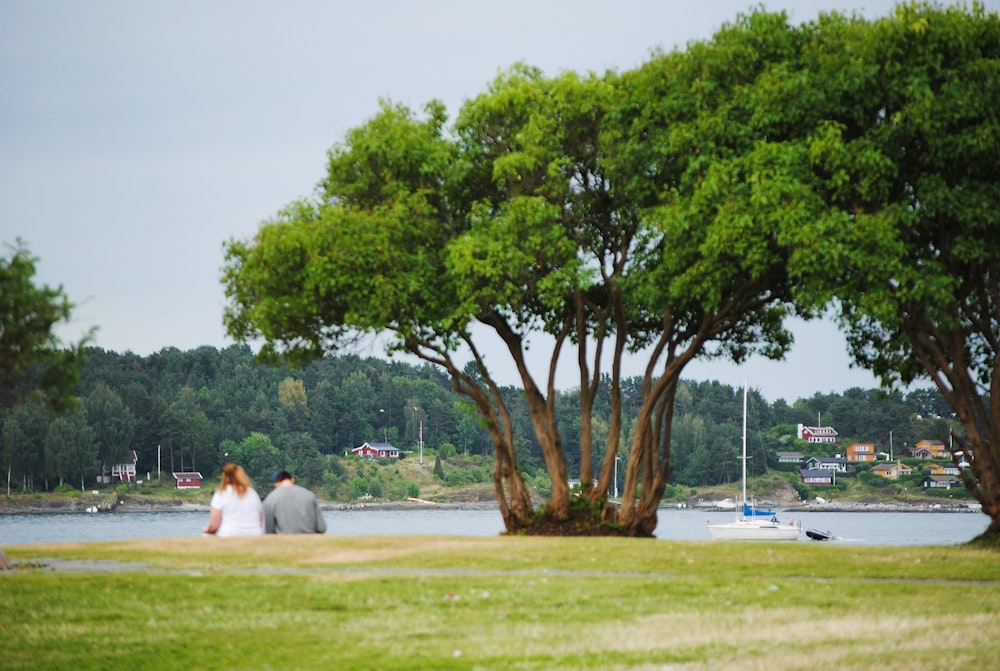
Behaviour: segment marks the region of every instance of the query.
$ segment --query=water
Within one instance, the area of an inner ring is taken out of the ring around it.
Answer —
[[[103,514],[69,513],[22,514],[0,514],[0,548],[31,543],[104,541],[199,536],[207,520],[207,512],[173,512],[123,512]],[[988,525],[989,519],[981,513],[875,512],[871,513],[806,513],[797,517],[789,513],[782,514],[782,520],[795,519],[804,529],[799,542],[811,542],[803,532],[810,528],[833,532],[840,544],[879,545],[946,545],[963,543],[982,533]],[[504,530],[499,510],[436,508],[396,510],[362,509],[324,511],[329,535],[429,535],[496,536]],[[708,521],[723,522],[731,520],[731,513],[669,509],[660,509],[656,537],[667,540],[710,540],[706,525]]]

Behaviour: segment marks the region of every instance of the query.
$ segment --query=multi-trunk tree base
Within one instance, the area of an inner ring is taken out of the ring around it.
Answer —
[[[531,519],[524,521],[508,520],[506,535],[557,536],[596,536],[619,537],[652,537],[652,534],[639,533],[617,522],[617,516],[614,512],[614,505],[606,502],[591,502],[580,496],[572,496],[570,500],[569,513],[564,516],[555,515],[548,508],[537,510]]]

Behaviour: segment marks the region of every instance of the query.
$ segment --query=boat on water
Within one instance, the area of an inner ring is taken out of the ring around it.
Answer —
[[[801,527],[793,522],[782,523],[774,511],[756,509],[747,499],[747,476],[746,472],[747,450],[747,401],[748,387],[745,382],[743,400],[742,455],[742,476],[741,505],[736,506],[737,514],[735,521],[726,523],[708,524],[708,530],[713,539],[724,540],[760,540],[764,541],[797,540],[801,533]]]
[[[716,510],[726,510],[731,511],[736,509],[736,503],[732,499],[727,497],[721,500],[714,502],[713,509]]]
[[[826,541],[833,540],[836,538],[833,532],[814,529],[807,529],[805,533],[810,539],[818,541]]]

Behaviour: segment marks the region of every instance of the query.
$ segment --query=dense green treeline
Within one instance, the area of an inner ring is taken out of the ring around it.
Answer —
[[[23,403],[0,413],[0,457],[12,491],[46,491],[65,483],[82,489],[92,485],[102,467],[123,461],[136,450],[139,475],[196,470],[212,478],[226,459],[241,462],[255,479],[263,479],[278,466],[291,468],[304,483],[317,486],[346,476],[341,460],[362,443],[388,441],[414,457],[422,431],[426,459],[435,455],[492,455],[492,443],[460,396],[454,393],[446,376],[433,367],[354,356],[326,357],[296,369],[258,363],[248,345],[223,348],[203,347],[187,352],[169,348],[148,356],[89,348],[78,393],[82,403],[75,413],[56,415],[41,404]],[[760,474],[776,466],[776,451],[798,449],[812,455],[831,456],[851,441],[873,442],[888,448],[890,430],[897,453],[923,438],[947,438],[952,413],[934,389],[887,395],[876,390],[851,389],[841,394],[820,394],[788,404],[783,398],[770,402],[751,389],[748,437],[751,474]],[[679,392],[673,438],[673,483],[692,487],[730,482],[738,478],[742,390],[715,382],[686,381]],[[526,408],[516,388],[505,389],[516,429],[519,462],[533,481],[544,481],[547,476]],[[796,425],[820,422],[834,426],[842,437],[838,446],[807,446],[796,441]],[[576,393],[559,393],[556,407],[569,445],[578,444],[580,427]],[[595,401],[595,462],[599,463],[607,437],[610,400],[605,393]],[[625,380],[625,445],[640,403],[640,378]],[[579,463],[570,463],[570,474],[579,473]]]

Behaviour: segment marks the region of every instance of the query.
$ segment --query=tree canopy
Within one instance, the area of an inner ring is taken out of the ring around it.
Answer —
[[[803,285],[835,299],[856,362],[878,374],[887,386],[929,377],[960,418],[966,437],[958,461],[966,457],[972,468],[965,480],[993,521],[986,535],[1000,536],[1000,160],[1000,18],[977,4],[970,9],[900,5],[891,20],[857,24],[828,21],[825,30],[838,49],[816,48],[814,69],[822,82],[824,119],[816,134],[812,157],[825,199],[834,207],[835,223],[822,239],[832,263],[804,272],[804,278],[814,272],[819,284],[806,281]]]
[[[0,257],[0,408],[9,407],[31,397],[40,399],[55,409],[69,409],[75,405],[74,391],[79,379],[85,344],[90,338],[89,334],[75,345],[64,345],[53,330],[56,325],[69,320],[73,306],[61,287],[56,288],[35,284],[36,260],[20,242],[15,246],[9,247],[10,257]]]
[[[976,218],[984,209],[960,198],[967,191],[994,205],[995,125],[976,122],[995,113],[996,17],[982,12],[912,4],[877,22],[833,13],[797,27],[784,15],[755,11],[724,27],[710,40],[659,56],[631,72],[547,77],[531,66],[515,65],[462,107],[450,129],[441,104],[429,103],[424,116],[390,103],[331,150],[326,178],[316,196],[294,203],[262,226],[253,240],[229,242],[225,271],[227,329],[238,339],[264,338],[264,354],[305,358],[346,347],[358,333],[390,334],[389,351],[405,351],[442,367],[480,412],[496,446],[495,486],[508,529],[531,531],[537,519],[519,471],[508,405],[490,374],[491,366],[512,366],[520,374],[525,402],[553,484],[545,521],[557,523],[571,516],[564,430],[555,412],[554,374],[564,352],[580,371],[580,477],[590,502],[606,501],[616,454],[628,458],[621,510],[606,506],[601,514],[625,534],[652,535],[658,503],[671,472],[671,436],[679,381],[686,363],[699,356],[727,356],[737,363],[753,352],[779,358],[792,341],[782,322],[792,312],[811,317],[837,297],[861,362],[911,378],[917,369],[904,340],[874,337],[900,317],[884,294],[908,277],[917,285],[927,265],[902,263],[938,255],[931,243],[944,211],[956,206],[973,233],[982,226],[996,234],[995,218]],[[621,360],[625,352],[642,353],[648,359],[630,443],[623,445]],[[995,337],[997,282],[989,245],[980,245],[976,272],[989,271],[954,325],[990,308]],[[981,152],[985,166],[973,178],[948,181],[936,156],[957,161],[950,134]],[[594,441],[593,400],[604,386],[611,395],[611,411],[598,475],[591,470]],[[525,346],[539,332],[555,341],[545,379],[536,379],[526,363]],[[959,294],[957,275],[945,272],[910,299],[950,300]],[[982,335],[960,348],[973,354],[966,368],[985,370],[996,345]],[[934,192],[906,179],[909,156],[922,156]],[[902,225],[930,206],[925,240]],[[481,348],[482,328],[499,338],[508,357]],[[935,97],[950,95],[945,119],[937,121]],[[961,85],[945,84],[965,72]]]

